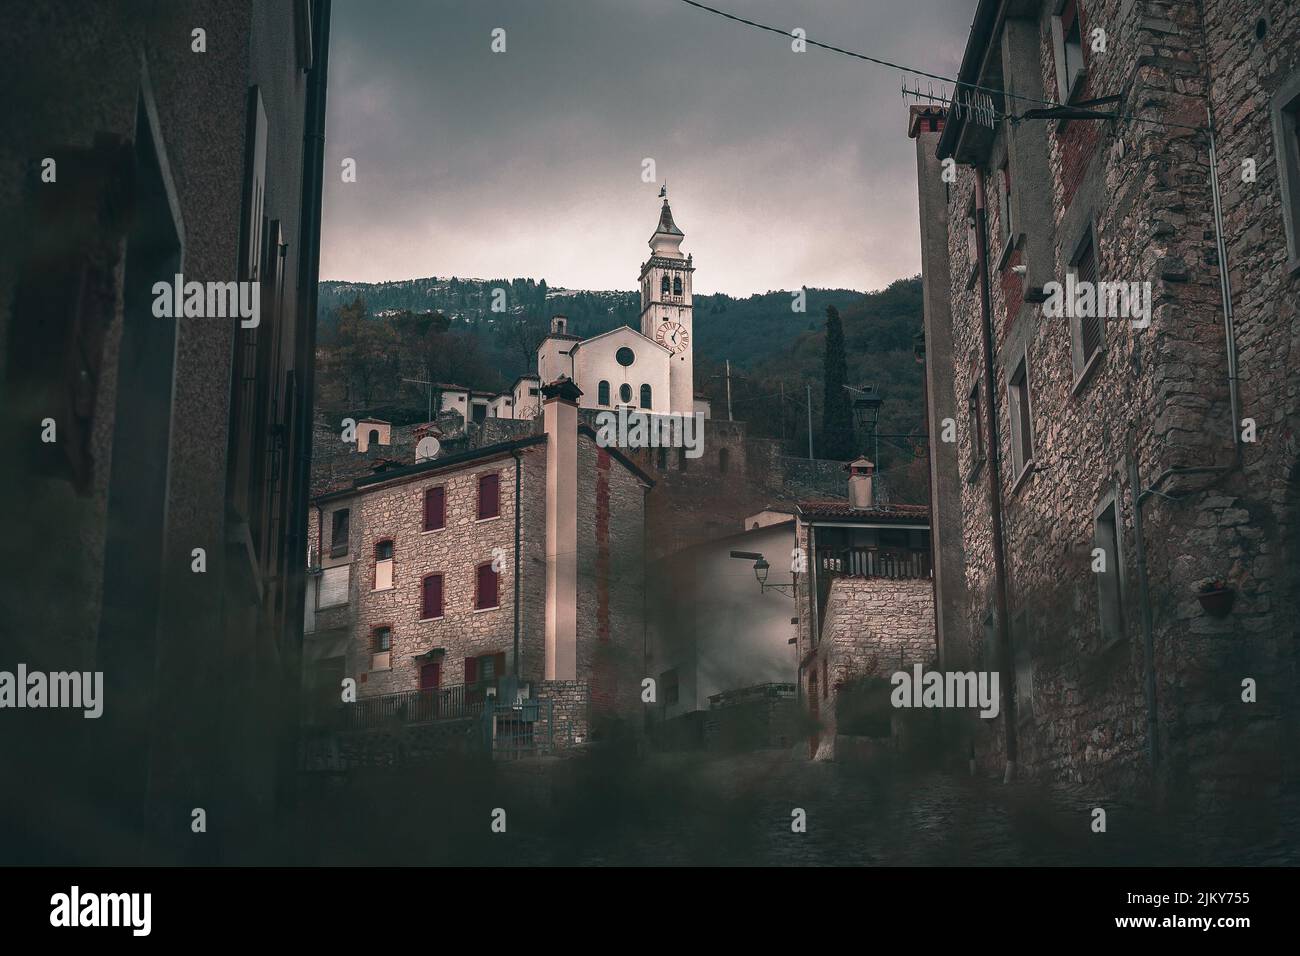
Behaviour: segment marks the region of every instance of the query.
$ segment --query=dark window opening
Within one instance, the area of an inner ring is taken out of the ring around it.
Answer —
[[[339,557],[347,555],[349,550],[350,518],[350,509],[343,508],[335,510],[332,514],[331,525],[331,540],[330,557]]]

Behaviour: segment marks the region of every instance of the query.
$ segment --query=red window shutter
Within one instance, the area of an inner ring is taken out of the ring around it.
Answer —
[[[434,618],[442,616],[443,609],[442,602],[442,575],[431,575],[423,579],[422,606],[422,618]]]
[[[481,476],[479,480],[478,510],[477,517],[481,519],[499,516],[499,475],[494,473]]]
[[[498,606],[498,575],[492,568],[490,564],[484,564],[477,567],[476,582],[476,608],[490,608]]]
[[[424,530],[428,531],[440,529],[445,526],[445,490],[442,486],[426,489],[424,501]]]
[[[471,657],[464,660],[464,684],[472,684],[477,682],[477,659]]]

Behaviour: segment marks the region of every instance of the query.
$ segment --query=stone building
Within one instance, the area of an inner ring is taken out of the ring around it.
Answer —
[[[559,740],[580,739],[599,729],[600,719],[640,714],[640,682],[644,666],[644,513],[651,479],[619,450],[597,447],[594,430],[579,421],[577,388],[565,379],[544,388],[541,431],[444,454],[422,462],[387,460],[379,468],[313,500],[311,541],[313,579],[308,608],[309,695],[320,705],[338,703],[342,677],[355,678],[361,710],[373,699],[423,691],[456,707],[498,694],[503,700],[521,686],[529,698],[561,701]]]
[[[893,734],[892,721],[880,707],[889,674],[919,664],[930,666],[937,658],[928,508],[922,505],[886,504],[875,501],[873,466],[863,457],[850,464],[848,501],[801,501],[797,507],[796,540],[802,555],[795,578],[798,621],[796,636],[800,696],[811,728],[807,752],[815,759],[834,759],[841,737],[890,738]]]
[[[908,133],[916,141],[921,217],[940,640],[947,666],[1000,670],[1005,696],[1001,719],[970,728],[979,760],[989,770],[1102,786],[1149,780],[1207,800],[1229,791],[1267,799],[1294,780],[1299,488],[1297,458],[1300,267],[1300,6],[1282,2],[1113,0],[984,0],[979,4],[960,72],[961,84],[993,92],[993,116],[913,106]],[[1124,283],[1125,296],[1100,294],[1107,283]],[[1098,291],[1064,299],[1060,288]]]
[[[0,272],[0,319],[5,543],[0,601],[5,621],[4,657],[35,670],[103,672],[103,717],[66,723],[5,716],[0,761],[21,787],[6,787],[1,814],[12,829],[3,854],[8,862],[126,864],[256,860],[293,788],[306,520],[329,1],[267,5],[180,0],[165,4],[55,2],[7,7],[0,54],[11,71],[11,104],[0,119],[0,199],[9,238]],[[185,283],[185,309],[160,316],[158,285],[171,286],[178,273]],[[212,287],[237,289],[258,321],[233,313]],[[193,808],[204,808],[212,828],[200,839],[190,828]]]

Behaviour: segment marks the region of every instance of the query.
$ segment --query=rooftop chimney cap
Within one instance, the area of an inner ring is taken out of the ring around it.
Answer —
[[[557,399],[571,403],[576,403],[583,393],[573,381],[566,376],[562,376],[551,383],[541,387],[542,395],[546,400]]]
[[[862,474],[869,475],[874,473],[875,468],[874,463],[869,460],[864,454],[858,457],[844,466],[843,470],[850,472],[851,475],[858,475]]]

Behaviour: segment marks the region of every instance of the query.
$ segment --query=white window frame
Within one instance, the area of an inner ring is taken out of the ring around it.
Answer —
[[[1296,71],[1282,83],[1271,99],[1271,113],[1283,217],[1287,242],[1288,262],[1286,268],[1289,275],[1300,271],[1300,71]]]
[[[1079,12],[1079,0],[1075,0],[1075,23],[1079,27],[1078,63],[1073,65],[1061,15],[1069,0],[1058,0],[1054,14],[1051,19],[1051,25],[1058,100],[1060,104],[1067,104],[1082,85],[1087,75],[1087,69],[1083,56],[1084,35],[1082,29],[1082,22]]]
[[[1106,553],[1106,579],[1097,571],[1098,600],[1099,646],[1105,649],[1124,638],[1124,602],[1125,584],[1123,571],[1122,530],[1122,517],[1118,492],[1113,488],[1103,497],[1094,510],[1093,529],[1093,548],[1103,548]],[[1107,548],[1101,538],[1103,524],[1109,524],[1113,529],[1113,554]],[[1109,521],[1104,520],[1108,511],[1111,516]],[[1089,566],[1091,571],[1091,554]]]
[[[1026,350],[1020,353],[1019,358],[1011,368],[1007,376],[1008,406],[1011,419],[1011,435],[1013,470],[1013,480],[1017,485],[1030,469],[1034,461],[1033,405],[1030,384],[1030,369]],[[1023,406],[1016,391],[1021,388],[1016,379],[1023,379]],[[1027,431],[1029,446],[1025,448],[1022,438]],[[1028,421],[1022,423],[1022,417]]]

